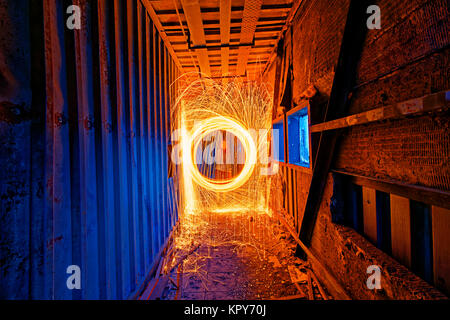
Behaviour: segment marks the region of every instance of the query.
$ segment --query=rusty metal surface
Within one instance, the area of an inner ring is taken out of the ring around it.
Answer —
[[[0,140],[2,147],[0,163],[5,170],[0,174],[1,185],[0,256],[1,262],[0,299],[125,299],[133,295],[143,283],[174,224],[176,215],[170,201],[168,171],[169,112],[175,91],[169,89],[177,72],[173,61],[140,0],[98,1],[77,0],[69,1],[46,0],[42,2],[18,1],[1,1],[0,15],[6,24],[0,33],[2,79],[7,81],[0,92]],[[81,29],[67,29],[67,9],[72,4],[81,8]],[[70,290],[66,284],[69,275],[66,271],[70,265],[79,265],[81,272],[81,289]]]

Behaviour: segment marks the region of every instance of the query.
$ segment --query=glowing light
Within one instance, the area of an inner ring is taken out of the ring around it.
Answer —
[[[257,159],[257,149],[256,144],[249,132],[240,124],[237,121],[224,116],[210,118],[203,121],[194,129],[188,144],[191,148],[190,157],[186,157],[187,163],[185,164],[190,172],[195,182],[202,187],[209,190],[219,192],[228,192],[236,189],[242,186],[251,176],[255,167]],[[201,141],[208,135],[219,130],[227,131],[233,134],[241,141],[245,155],[245,163],[243,168],[239,175],[233,178],[221,180],[216,180],[205,177],[200,172],[195,162],[195,155]]]
[[[179,210],[179,225],[174,238],[174,246],[178,261],[199,244],[204,248],[222,245],[232,245],[241,248],[249,246],[257,250],[258,255],[265,257],[267,249],[263,248],[261,239],[267,239],[271,230],[267,229],[267,218],[271,216],[270,199],[271,186],[277,165],[269,160],[270,147],[272,122],[272,100],[269,88],[260,83],[235,80],[222,83],[204,77],[200,80],[179,83],[178,96],[171,110],[172,152],[174,183],[177,187],[177,193],[172,197],[178,200],[176,205]],[[204,255],[194,253],[189,256],[189,272],[194,272],[200,279],[205,278],[203,285],[206,285],[206,275],[201,267],[204,263]],[[201,155],[202,163],[198,160]],[[210,233],[214,227],[214,234]]]
[[[191,215],[198,217],[221,214],[235,215],[233,212],[250,214],[270,214],[268,207],[268,187],[271,181],[273,163],[268,161],[270,136],[269,131],[272,127],[272,100],[270,92],[264,85],[253,82],[230,81],[225,84],[216,82],[210,79],[204,78],[197,81],[188,81],[180,89],[178,97],[171,112],[172,132],[178,132],[172,139],[173,148],[177,160],[174,172],[174,180],[183,192],[178,197],[182,219],[192,219]],[[198,225],[189,223],[184,224],[195,229]]]

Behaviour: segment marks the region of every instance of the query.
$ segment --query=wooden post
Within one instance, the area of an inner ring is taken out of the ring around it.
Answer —
[[[439,207],[432,206],[432,231],[433,253],[434,283],[436,287],[448,295],[450,294],[450,246],[449,248],[450,240],[450,210]]]
[[[359,61],[367,30],[366,25],[366,10],[370,1],[366,0],[352,0],[349,5],[348,13],[335,74],[326,112],[325,121],[336,119],[345,115],[349,102],[350,93],[353,89],[356,77],[358,61]],[[316,155],[315,162],[312,166],[313,173],[304,212],[303,220],[299,236],[301,241],[307,246],[310,246],[314,228],[326,183],[337,145],[338,131],[332,133],[328,132],[321,132],[318,149]],[[298,245],[296,254],[304,258],[305,254]]]
[[[376,190],[364,187],[363,188],[363,213],[364,229],[364,233],[373,244],[376,244],[377,240],[377,230],[376,207]]]
[[[411,246],[410,203],[410,199],[392,194],[390,196],[391,218],[391,233],[392,255],[400,262],[409,268],[411,267]]]

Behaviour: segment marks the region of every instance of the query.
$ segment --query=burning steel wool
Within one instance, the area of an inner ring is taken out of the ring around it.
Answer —
[[[189,272],[199,273],[202,262],[209,251],[218,246],[231,245],[236,248],[252,247],[260,257],[266,256],[267,249],[263,242],[272,231],[267,222],[271,215],[268,199],[272,180],[277,178],[277,165],[272,156],[276,149],[272,143],[272,104],[270,92],[264,85],[254,82],[232,81],[225,84],[218,83],[210,79],[202,79],[186,84],[179,95],[172,113],[172,161],[174,168],[174,184],[178,190],[176,197],[179,207],[179,223],[175,234],[173,246],[173,263],[168,263],[169,271],[189,256]],[[221,228],[215,228],[219,221]],[[215,230],[212,234],[211,227]]]
[[[267,194],[271,174],[275,172],[270,156],[271,98],[266,88],[262,85],[254,83],[232,82],[224,85],[213,81],[202,79],[190,84],[180,93],[173,116],[173,132],[172,139],[174,146],[172,153],[172,160],[177,166],[175,180],[183,191],[184,198],[180,199],[184,214],[197,214],[206,212],[213,214],[248,211],[256,211],[268,214]]]

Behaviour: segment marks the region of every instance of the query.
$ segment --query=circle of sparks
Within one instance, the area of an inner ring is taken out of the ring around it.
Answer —
[[[257,156],[257,147],[250,133],[240,124],[236,121],[228,117],[220,116],[204,120],[192,134],[190,140],[191,156],[186,159],[188,162],[187,164],[193,179],[196,183],[206,189],[218,192],[226,192],[234,190],[242,186],[251,176],[255,168]],[[245,161],[244,166],[239,175],[233,178],[221,180],[216,180],[205,177],[200,172],[195,162],[195,154],[200,142],[209,134],[221,130],[227,131],[233,134],[241,141],[245,154]]]

